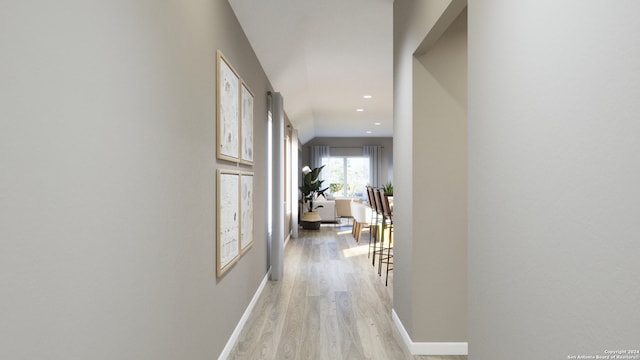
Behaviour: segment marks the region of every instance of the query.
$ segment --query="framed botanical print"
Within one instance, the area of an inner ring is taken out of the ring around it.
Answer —
[[[222,53],[218,49],[217,54],[217,90],[216,94],[217,124],[217,158],[234,162],[238,162],[239,158],[240,100],[240,95],[241,79]]]
[[[238,259],[240,255],[240,198],[239,194],[240,188],[240,176],[238,172],[219,169],[217,173],[217,228],[216,251],[216,272],[218,277],[222,276]]]
[[[244,81],[242,81],[241,90],[241,132],[240,130],[241,136],[240,162],[249,165],[253,165],[254,161],[254,146],[253,135],[254,95]]]
[[[253,200],[253,173],[240,173],[240,195],[241,229],[240,242],[241,254],[244,254],[253,244],[253,215],[254,211]]]

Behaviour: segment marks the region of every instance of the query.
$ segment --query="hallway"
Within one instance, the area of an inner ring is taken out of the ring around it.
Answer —
[[[349,228],[328,226],[318,231],[300,231],[300,238],[290,240],[285,250],[285,274],[283,280],[278,282],[268,282],[245,327],[231,353],[229,359],[378,359],[464,360],[466,356],[412,356],[406,351],[391,319],[392,278],[387,288],[384,284],[384,277],[379,277],[367,257],[367,246],[368,234],[363,234],[362,243],[357,247]]]

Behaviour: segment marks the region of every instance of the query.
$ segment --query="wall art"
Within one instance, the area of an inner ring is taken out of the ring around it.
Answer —
[[[241,156],[240,161],[245,164],[249,165],[253,165],[254,155],[253,127],[254,103],[254,95],[244,81],[242,81],[241,92]]]
[[[238,172],[228,171],[219,169],[217,173],[217,240],[216,244],[217,268],[216,272],[218,277],[222,276],[238,259],[240,254],[240,198],[239,194],[240,184],[240,176]]]
[[[217,120],[217,158],[236,162],[239,160],[240,98],[240,93],[241,79],[222,53],[218,49],[217,54],[217,94],[216,98]]]
[[[253,215],[254,211],[253,198],[253,173],[241,173],[240,178],[240,198],[241,220],[241,230],[240,245],[242,254],[248,250],[253,244]]]

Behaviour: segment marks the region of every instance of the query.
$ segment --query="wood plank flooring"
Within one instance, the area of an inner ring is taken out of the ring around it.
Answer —
[[[285,250],[285,272],[282,280],[275,282],[269,281],[265,288],[228,359],[332,359],[381,359],[466,360],[467,356],[413,356],[408,353],[391,319],[392,276],[388,288],[384,284],[384,277],[379,277],[367,256],[368,233],[362,235],[361,245],[357,246],[349,228],[328,226],[318,231],[299,231],[299,238],[290,240]]]

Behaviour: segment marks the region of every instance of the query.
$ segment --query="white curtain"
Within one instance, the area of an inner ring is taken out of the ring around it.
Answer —
[[[370,165],[369,168],[369,174],[370,182],[373,187],[379,187],[383,185],[381,182],[382,180],[381,176],[382,162],[382,155],[381,146],[363,146],[363,155],[369,158]]]
[[[311,168],[316,168],[328,164],[328,159],[330,155],[330,150],[329,146],[321,145],[311,146],[310,149],[311,150],[310,157],[311,164],[310,165]]]
[[[330,147],[323,145],[310,146],[310,159],[311,163],[310,166],[313,170],[313,168],[317,168],[323,165],[327,165],[329,161],[330,151]],[[326,180],[326,174],[329,169],[325,168],[320,172],[319,180]],[[326,183],[322,186],[328,186]]]

